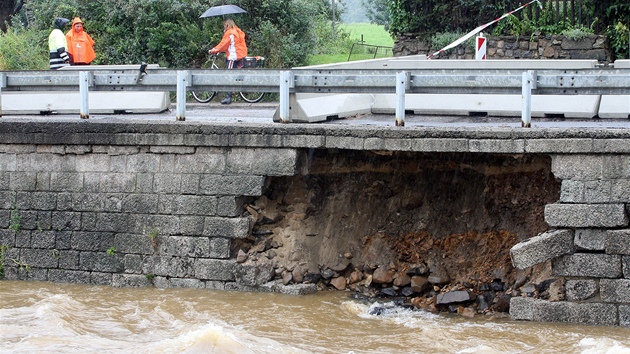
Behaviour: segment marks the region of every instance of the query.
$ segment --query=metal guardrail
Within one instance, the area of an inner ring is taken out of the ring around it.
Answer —
[[[289,96],[293,93],[396,93],[396,126],[404,126],[405,93],[453,94],[522,94],[523,99],[522,116],[522,126],[529,127],[531,120],[531,94],[576,95],[630,95],[630,69],[603,68],[599,69],[556,69],[534,70],[512,69],[415,69],[403,71],[392,69],[295,69],[290,71],[269,69],[214,70],[204,69],[178,70],[166,69],[142,69],[71,71],[0,71],[0,112],[1,116],[1,92],[6,91],[68,91],[79,90],[81,97],[81,118],[89,118],[88,91],[177,91],[177,120],[185,120],[186,91],[222,91],[271,92],[280,93],[279,114],[281,122],[290,122],[289,109]]]

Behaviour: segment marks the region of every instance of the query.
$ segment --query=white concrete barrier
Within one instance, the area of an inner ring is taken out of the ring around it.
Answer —
[[[28,114],[79,114],[81,99],[79,89],[75,91],[6,91],[2,92],[2,115]],[[88,93],[89,113],[104,114],[127,113],[156,113],[166,111],[171,105],[170,92],[152,91],[94,91]],[[65,67],[59,70],[87,71],[104,70],[139,70],[140,65],[91,65],[87,66],[73,66]],[[146,67],[152,69],[159,68],[158,64],[151,64]]]
[[[385,58],[305,67],[304,69],[396,69],[403,70],[426,69],[506,69],[523,70],[566,69],[588,69],[597,68],[598,60],[427,60],[425,54],[403,57]],[[522,95],[452,94],[406,94],[405,99],[405,111],[412,111],[416,114],[445,115],[478,115],[520,117],[522,113]],[[364,113],[368,105],[374,114],[395,114],[396,99],[394,94],[308,94],[291,94],[291,117],[296,112],[300,122],[313,122],[324,121],[331,117],[342,118]],[[533,95],[532,100],[532,117],[592,118],[598,116],[600,106],[609,107],[610,115],[616,117],[623,116],[623,110],[627,119],[627,98],[623,96],[610,96],[604,103],[599,95]]]
[[[602,98],[599,110],[599,118],[615,118],[626,119],[630,118],[630,95],[604,95]],[[625,69],[630,68],[630,60],[618,60],[614,62],[614,68]]]

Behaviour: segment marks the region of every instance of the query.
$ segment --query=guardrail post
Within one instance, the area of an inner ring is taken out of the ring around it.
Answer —
[[[280,73],[279,104],[279,118],[282,123],[289,123],[290,121],[289,113],[290,109],[290,99],[289,90],[293,85],[293,76],[292,72],[288,71],[284,71]]]
[[[176,104],[176,121],[185,121],[186,107],[186,89],[188,78],[189,72],[181,70],[177,71]]]
[[[535,74],[533,71],[522,72],[522,127],[529,128],[531,127],[531,120],[532,90],[535,86],[534,78]]]
[[[79,71],[79,78],[80,104],[80,119],[89,119],[89,92],[88,88],[90,84],[90,73],[86,71]]]
[[[405,93],[409,83],[409,73],[404,71],[396,73],[396,109],[395,114],[396,122],[395,126],[404,126],[405,110]]]

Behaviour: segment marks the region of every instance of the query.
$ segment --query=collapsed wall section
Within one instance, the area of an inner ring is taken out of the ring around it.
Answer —
[[[560,200],[545,207],[545,221],[556,230],[525,241],[513,247],[511,251],[512,260],[515,267],[523,269],[549,261],[552,274],[560,284],[561,292],[555,299],[537,299],[532,295],[512,298],[510,313],[514,319],[541,321],[585,323],[589,324],[630,326],[630,236],[628,206],[630,202],[630,155],[625,154],[605,155],[553,155],[552,171],[556,177],[562,179]]]

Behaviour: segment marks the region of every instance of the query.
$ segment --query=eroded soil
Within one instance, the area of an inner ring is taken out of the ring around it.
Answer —
[[[546,231],[549,227],[544,221],[544,206],[559,200],[560,184],[550,172],[551,159],[547,156],[525,155],[509,155],[343,151],[333,150],[313,150],[304,155],[301,173],[294,177],[270,178],[264,197],[251,201],[247,209],[256,221],[251,238],[236,245],[235,251],[241,250],[247,253],[247,263],[272,263],[284,283],[316,281],[324,288],[387,287],[404,288],[404,281],[388,283],[378,282],[375,269],[387,269],[394,279],[407,275],[424,275],[434,285],[454,287],[459,286],[472,287],[498,280],[512,287],[518,276],[510,261],[509,249],[520,241]]]

